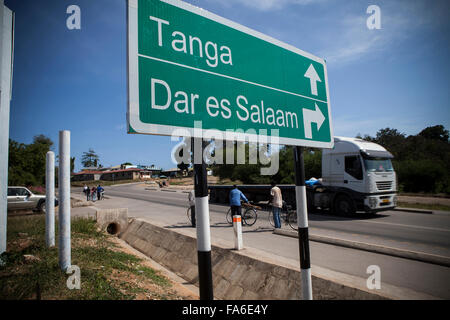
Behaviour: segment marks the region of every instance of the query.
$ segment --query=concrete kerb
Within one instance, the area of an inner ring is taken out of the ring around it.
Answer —
[[[215,298],[223,299],[300,299],[300,269],[284,263],[279,259],[263,258],[253,251],[246,250],[238,251],[232,250],[232,244],[223,247],[221,243],[214,243],[212,247],[212,263]],[[196,239],[191,236],[176,231],[152,224],[144,220],[134,219],[120,237],[136,249],[144,253],[157,262],[166,267],[179,276],[192,283],[198,283],[197,251]],[[371,291],[362,287],[354,287],[312,274],[314,299],[387,299],[383,294]],[[172,242],[183,242],[183,245],[176,245]],[[160,236],[153,237],[156,233]],[[139,241],[136,239],[148,239]],[[172,244],[168,246],[166,242]]]
[[[434,264],[443,266],[450,267],[450,258],[448,257],[424,253],[422,252],[411,251],[395,248],[360,242],[345,240],[346,239],[333,238],[309,234],[309,240],[312,241],[361,250],[392,256],[413,260]],[[291,237],[298,238],[298,233],[294,231],[290,231],[279,229],[275,229],[274,234],[282,235]]]
[[[392,210],[396,211],[407,212],[416,213],[429,214],[433,214],[433,211],[431,210],[418,209],[412,208],[397,207]]]

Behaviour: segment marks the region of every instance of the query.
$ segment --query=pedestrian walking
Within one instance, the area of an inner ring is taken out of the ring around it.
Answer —
[[[100,200],[102,199],[102,193],[104,192],[104,188],[99,185],[98,186],[96,190],[97,192],[97,199]]]
[[[96,201],[96,188],[94,185],[91,190],[91,199],[92,201]]]
[[[89,201],[90,195],[89,187],[85,184],[83,190],[83,192],[87,198],[87,201]]]

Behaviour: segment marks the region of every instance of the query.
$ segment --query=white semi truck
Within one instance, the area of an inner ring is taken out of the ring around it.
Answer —
[[[313,210],[317,208],[330,209],[342,214],[352,214],[357,211],[374,212],[395,208],[397,200],[397,178],[391,162],[393,155],[380,145],[357,138],[334,137],[334,149],[324,149],[322,153],[322,177],[320,182],[307,188],[308,210]]]
[[[312,179],[307,182],[307,205],[309,213],[320,209],[344,215],[351,215],[358,211],[364,211],[368,213],[373,213],[394,208],[397,201],[397,178],[391,162],[393,155],[380,145],[357,138],[334,137],[334,149],[323,149],[322,154],[322,176],[314,184]],[[240,185],[239,188],[251,202],[268,201],[271,185]],[[210,186],[210,202],[228,203],[228,194],[233,186],[220,185]],[[282,191],[283,198],[291,207],[295,207],[295,185],[278,185]]]

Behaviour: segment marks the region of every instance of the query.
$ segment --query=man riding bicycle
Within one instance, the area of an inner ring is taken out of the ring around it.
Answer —
[[[241,200],[246,201],[244,202],[249,203],[248,199],[245,196],[237,187],[237,185],[233,185],[233,189],[230,192],[229,196],[230,200],[231,214],[232,216],[236,215],[240,215],[241,217]]]

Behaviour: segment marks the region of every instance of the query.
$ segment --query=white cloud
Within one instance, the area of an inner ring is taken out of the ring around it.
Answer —
[[[366,20],[370,15],[363,11],[359,14],[348,15],[342,19],[337,21],[332,22],[337,26],[322,37],[322,45],[325,49],[320,52],[320,56],[326,59],[328,63],[336,65],[341,65],[381,52],[385,52],[393,48],[403,41],[415,36],[418,31],[428,28],[435,28],[444,22],[439,11],[439,6],[428,8],[424,2],[411,3],[407,4],[387,3],[380,5],[381,13],[381,29],[369,30],[366,25]]]

